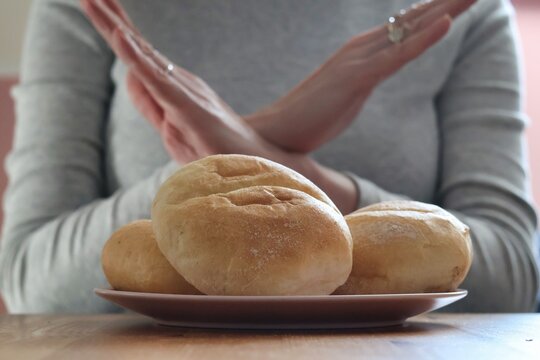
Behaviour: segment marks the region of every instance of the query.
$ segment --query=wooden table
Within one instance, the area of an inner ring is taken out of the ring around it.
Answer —
[[[205,330],[165,327],[156,325],[146,318],[136,315],[58,316],[0,316],[0,359],[160,359],[170,358],[203,359],[319,359],[450,359],[454,360],[479,359],[540,359],[540,314],[457,315],[447,314],[430,314],[412,318],[405,326],[382,329],[323,331],[246,331]]]

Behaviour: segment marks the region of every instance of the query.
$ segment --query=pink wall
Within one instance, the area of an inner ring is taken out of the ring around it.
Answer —
[[[11,87],[16,81],[15,77],[0,78],[0,165],[2,165],[2,169],[0,171],[0,200],[2,197],[3,189],[4,189],[7,181],[3,167],[3,160],[5,155],[11,147],[12,142],[13,124],[13,120],[14,116],[13,111],[13,105],[9,93]],[[0,209],[0,230],[2,226],[2,212]]]
[[[526,111],[531,121],[527,133],[527,137],[529,145],[529,158],[531,166],[531,172],[534,198],[537,206],[540,206],[540,40],[538,36],[540,35],[540,1],[536,0],[523,0],[514,2],[517,8],[517,15],[519,28],[521,36],[524,56],[526,75],[525,79],[526,85]]]
[[[0,78],[0,201],[2,198],[2,194],[7,180],[4,172],[3,161],[5,155],[11,147],[12,141],[11,141],[13,130],[13,120],[14,116],[13,111],[13,105],[9,95],[9,91],[13,84],[16,82],[15,77],[7,77],[3,78]],[[6,312],[0,296],[0,314]],[[3,217],[1,207],[0,210],[0,228],[1,230]]]

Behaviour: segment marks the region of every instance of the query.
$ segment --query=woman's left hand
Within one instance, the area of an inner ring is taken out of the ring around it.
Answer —
[[[219,153],[238,153],[261,156],[284,163],[299,170],[306,171],[304,156],[287,153],[269,143],[260,136],[213,91],[204,81],[185,70],[174,65],[145,41],[138,33],[115,1],[93,1],[85,0],[83,5],[89,17],[117,55],[128,67],[128,90],[136,107],[158,130],[171,157],[181,164],[209,155]]]
[[[174,65],[144,40],[115,0],[82,0],[83,8],[96,28],[102,35],[116,54],[128,67],[127,81],[129,93],[136,107],[150,123],[154,125],[159,132],[166,148],[172,158],[182,164],[213,154],[232,153],[260,156],[275,161],[298,171],[322,187],[345,214],[354,210],[357,196],[355,185],[345,175],[320,165],[305,154],[286,151],[269,142],[262,137],[237,114],[201,79],[182,68]]]

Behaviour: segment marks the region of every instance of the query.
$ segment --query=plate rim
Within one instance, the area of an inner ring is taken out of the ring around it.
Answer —
[[[418,299],[427,298],[431,299],[433,298],[464,297],[468,295],[468,290],[464,289],[456,289],[456,291],[448,292],[412,293],[374,294],[338,295],[305,295],[283,296],[266,296],[248,295],[244,296],[232,295],[194,295],[176,294],[158,293],[138,292],[98,288],[94,288],[95,295],[107,295],[142,298],[140,297],[151,298],[185,300],[232,302],[251,301],[277,301],[281,302],[286,301],[317,301],[340,300],[346,301],[371,300],[392,300],[398,298]]]

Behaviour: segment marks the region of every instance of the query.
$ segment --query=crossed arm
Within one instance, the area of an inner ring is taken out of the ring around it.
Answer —
[[[390,42],[384,25],[351,39],[312,74],[279,100],[260,111],[243,118],[237,114],[200,78],[179,66],[173,64],[144,40],[116,0],[83,0],[83,7],[96,28],[115,52],[128,66],[128,89],[136,107],[158,130],[171,157],[181,164],[215,153],[237,153],[261,156],[286,165],[304,174],[326,191],[343,213],[349,213],[356,209],[358,198],[357,188],[348,176],[319,164],[306,155],[343,132],[356,116],[373,89],[382,81],[437,42],[448,31],[451,19],[467,9],[476,0],[440,0],[416,4],[401,16],[407,27],[407,37],[401,45]]]

